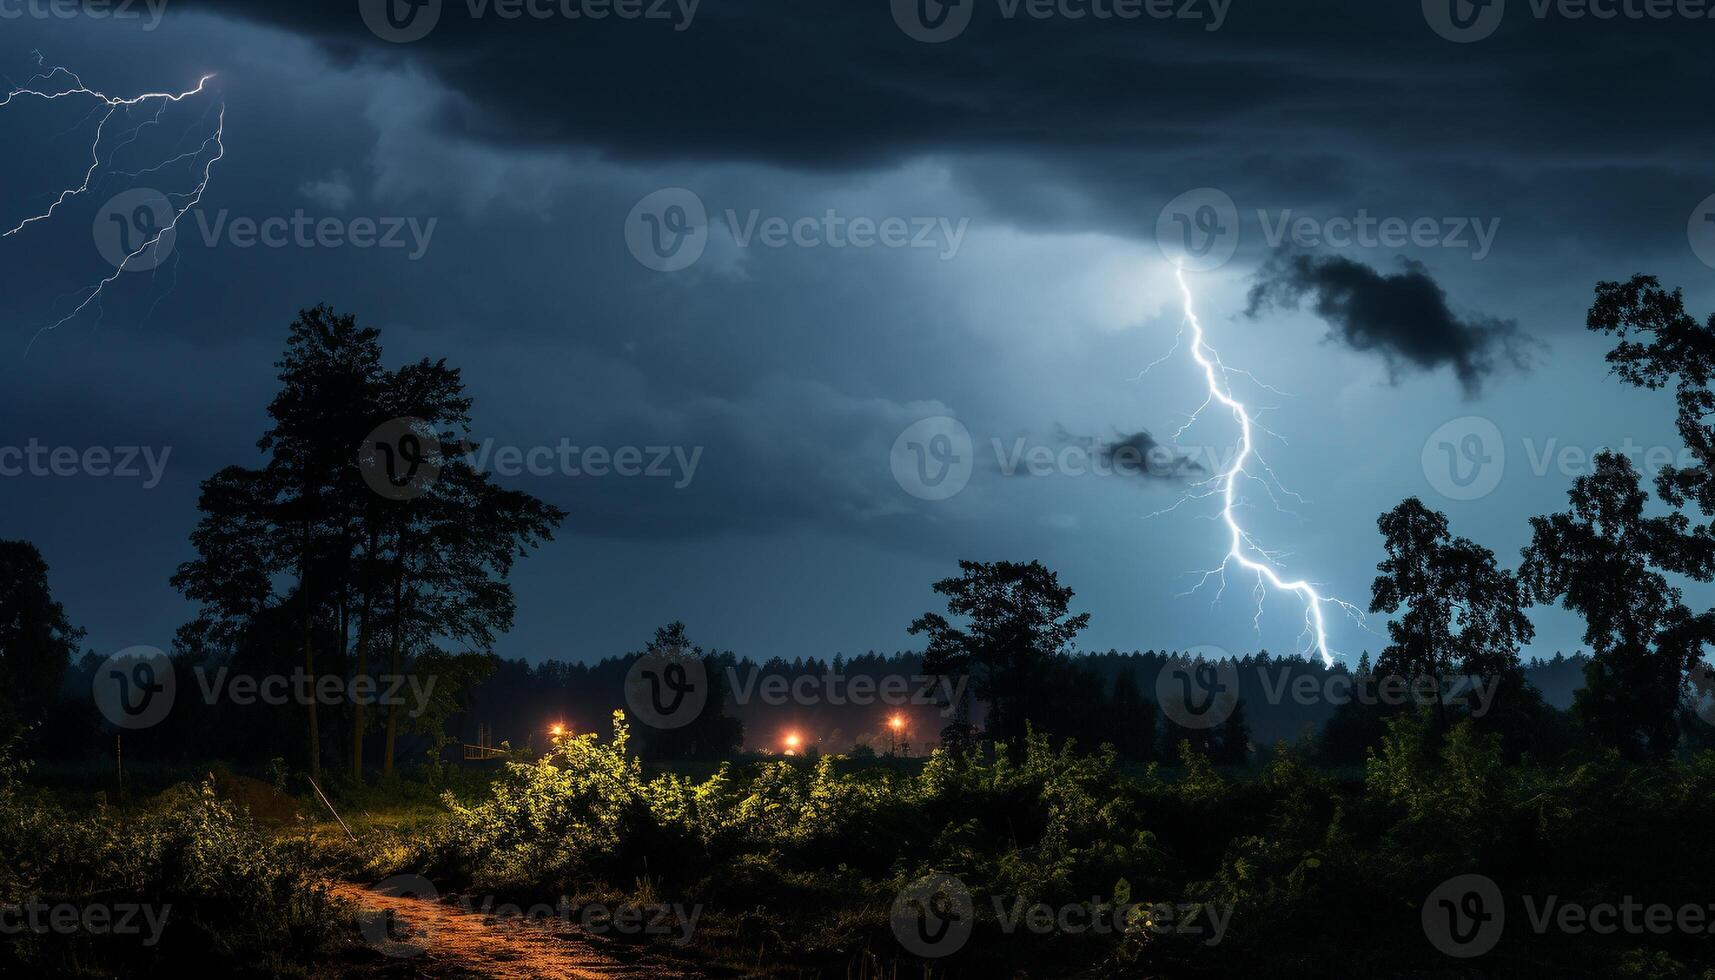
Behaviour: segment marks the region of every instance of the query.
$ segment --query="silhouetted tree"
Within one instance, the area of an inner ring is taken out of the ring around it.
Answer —
[[[1043,698],[1047,677],[1089,619],[1088,613],[1070,615],[1067,610],[1074,591],[1059,584],[1055,574],[1039,563],[961,561],[962,575],[937,582],[933,590],[947,597],[948,611],[969,623],[962,630],[937,613],[927,613],[913,622],[908,632],[928,636],[924,667],[932,673],[944,675],[968,674],[973,677],[976,696],[987,702],[986,735],[994,741],[1023,737],[1027,720],[1047,714]]]
[[[61,604],[53,599],[47,579],[48,567],[37,548],[26,541],[0,541],[0,739],[21,727],[40,718],[59,701],[61,681],[85,633],[71,625]]]
[[[1157,728],[1157,705],[1141,696],[1135,669],[1128,665],[1122,668],[1114,680],[1108,707],[1099,716],[1109,723],[1112,732],[1110,740],[1123,757],[1147,761],[1157,758],[1156,748]]]
[[[378,636],[388,638],[393,674],[403,676],[411,652],[433,650],[437,638],[458,641],[482,654],[490,651],[496,634],[510,627],[514,606],[507,578],[515,559],[549,537],[564,513],[524,493],[497,487],[459,451],[468,444],[470,403],[457,370],[427,359],[391,372],[382,369],[379,333],[323,306],[303,311],[291,326],[286,352],[278,364],[281,387],[267,410],[273,424],[257,445],[268,458],[260,469],[229,467],[204,482],[199,505],[203,515],[191,537],[198,556],[181,566],[172,584],[201,605],[197,619],[181,637],[181,647],[270,648],[282,611],[295,621],[303,667],[313,688],[318,675],[317,642],[339,654],[337,669],[344,673],[354,611],[358,635],[355,677],[367,677],[369,652]],[[430,437],[425,454],[438,465],[434,474],[405,499],[383,498],[365,483],[359,449],[365,434],[396,418],[409,418]],[[306,705],[311,775],[320,773],[321,720],[314,697]],[[361,702],[353,706],[352,774],[361,780],[366,719]],[[384,768],[391,772],[402,704],[389,706]]]
[[[179,592],[200,605],[197,622],[190,624],[181,646],[212,645],[230,650],[242,641],[245,632],[263,612],[279,602],[274,579],[285,554],[275,535],[272,493],[261,471],[231,465],[203,481],[197,506],[202,516],[191,535],[191,543],[198,556],[182,564],[170,582]]]
[[[1620,340],[1606,358],[1623,380],[1651,391],[1674,385],[1677,431],[1697,463],[1690,467],[1666,466],[1656,476],[1656,491],[1672,507],[1696,506],[1704,522],[1692,533],[1697,548],[1715,532],[1715,423],[1715,391],[1710,390],[1715,374],[1715,313],[1701,323],[1685,310],[1681,289],[1665,290],[1654,276],[1636,275],[1626,282],[1600,282],[1586,320],[1588,329]],[[1711,568],[1694,567],[1681,572],[1700,581],[1710,581]]]
[[[1514,574],[1497,567],[1493,553],[1465,538],[1451,538],[1445,516],[1429,509],[1413,496],[1378,518],[1386,553],[1373,584],[1370,612],[1403,613],[1387,624],[1391,641],[1377,659],[1377,674],[1414,681],[1433,678],[1438,696],[1454,674],[1496,677],[1518,672],[1518,650],[1534,636],[1534,629],[1523,610],[1525,602]],[[1448,723],[1445,697],[1435,697],[1437,725],[1444,731]]]
[[[434,648],[420,655],[414,668],[434,680],[434,684],[422,686],[426,701],[410,719],[413,733],[428,739],[426,754],[432,770],[439,771],[442,766],[442,755],[447,747],[458,742],[457,736],[448,732],[448,723],[455,716],[468,710],[472,693],[478,684],[493,673],[499,660],[493,653],[448,653]]]
[[[743,725],[738,719],[727,716],[725,710],[728,692],[725,664],[689,642],[684,623],[675,621],[658,629],[645,648],[644,654],[667,653],[694,657],[702,662],[708,690],[701,709],[693,720],[677,728],[656,728],[645,725],[633,729],[647,754],[660,759],[721,759],[738,749],[743,742]]]
[[[1533,540],[1525,549],[1521,573],[1532,596],[1540,603],[1558,602],[1584,616],[1592,658],[1586,669],[1586,686],[1577,693],[1574,708],[1583,723],[1603,741],[1633,758],[1665,757],[1677,740],[1675,716],[1686,672],[1699,659],[1703,645],[1715,637],[1715,614],[1693,615],[1661,571],[1706,577],[1712,561],[1711,540],[1706,533],[1688,533],[1688,519],[1678,512],[1656,517],[1643,516],[1648,497],[1628,459],[1605,451],[1595,456],[1595,472],[1577,479],[1569,493],[1570,512],[1532,518]]]
[[[1242,765],[1250,763],[1251,733],[1244,711],[1245,701],[1241,698],[1234,702],[1232,710],[1215,733],[1208,752],[1210,761],[1218,765]]]
[[[1351,675],[1352,696],[1340,702],[1322,729],[1317,747],[1323,761],[1335,765],[1349,765],[1364,762],[1367,750],[1379,745],[1387,731],[1388,719],[1398,713],[1398,706],[1385,704],[1377,696],[1376,680],[1369,652],[1364,651]]]
[[[1589,330],[1618,338],[1619,342],[1605,357],[1618,375],[1633,386],[1655,390],[1674,384],[1678,432],[1699,464],[1690,468],[1664,467],[1657,477],[1656,488],[1663,500],[1677,508],[1692,502],[1707,517],[1715,517],[1715,401],[1710,385],[1715,376],[1715,313],[1701,324],[1685,310],[1681,290],[1666,291],[1655,276],[1637,275],[1625,283],[1601,281],[1586,319]]]
[[[257,444],[269,457],[264,469],[279,543],[297,581],[296,595],[304,668],[313,689],[318,677],[313,636],[315,619],[323,599],[337,600],[346,594],[340,581],[323,583],[313,575],[319,566],[337,574],[346,566],[352,542],[348,532],[354,508],[364,490],[354,463],[354,447],[365,431],[355,427],[372,417],[382,372],[378,330],[358,326],[353,315],[338,315],[324,305],[302,311],[290,328],[286,352],[276,366],[281,387],[267,409],[272,425]],[[310,769],[313,777],[320,776],[321,751],[318,698],[307,698]]]
[[[478,472],[462,448],[469,445],[469,405],[458,369],[425,359],[386,376],[380,402],[393,417],[411,418],[431,436],[440,465],[438,476],[421,495],[380,503],[380,519],[388,531],[379,561],[392,588],[387,600],[391,615],[391,672],[403,674],[410,651],[430,648],[436,637],[454,638],[478,652],[490,652],[496,635],[510,628],[516,605],[507,577],[515,560],[549,539],[565,513],[527,493],[497,487],[486,473]],[[393,770],[401,705],[389,706],[383,755],[383,773]]]

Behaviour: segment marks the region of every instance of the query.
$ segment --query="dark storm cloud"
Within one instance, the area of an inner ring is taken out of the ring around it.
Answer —
[[[1295,309],[1308,297],[1313,299],[1312,310],[1331,327],[1330,337],[1348,348],[1380,355],[1395,378],[1404,369],[1430,370],[1450,366],[1469,395],[1477,394],[1484,379],[1504,362],[1523,369],[1529,340],[1514,321],[1480,315],[1462,317],[1451,310],[1445,292],[1420,261],[1401,259],[1401,271],[1389,274],[1340,256],[1319,256],[1298,252],[1276,253],[1260,270],[1248,297],[1246,316],[1256,318],[1264,307],[1273,306]]]
[[[1457,135],[1458,152],[1610,153],[1619,145],[1649,145],[1657,154],[1706,144],[1684,120],[1704,107],[1674,94],[1707,91],[1711,70],[1697,31],[1666,20],[1626,22],[1510,17],[1497,35],[1473,46],[1448,43],[1431,30],[1419,5],[1337,0],[1304,7],[1271,2],[1177,2],[1186,18],[1029,17],[1030,5],[974,0],[970,27],[945,44],[919,44],[899,29],[885,0],[712,0],[641,5],[695,14],[656,19],[501,16],[496,1],[442,0],[439,23],[426,38],[411,44],[385,44],[365,29],[356,0],[290,3],[267,0],[182,0],[178,8],[233,13],[311,36],[343,58],[405,59],[425,68],[468,101],[442,120],[450,129],[496,142],[593,144],[623,157],[757,160],[813,169],[848,169],[935,151],[1141,148],[1167,155],[1213,145],[1273,147],[1304,160],[1335,155],[1350,142],[1450,153],[1447,137]],[[1523,89],[1554,94],[1522,112],[1501,94]],[[1646,85],[1656,96],[1638,100],[1613,77]]]
[[[1147,430],[1123,433],[1109,439],[1074,434],[1059,426],[1055,434],[1055,441],[1065,448],[1088,451],[1099,468],[1121,476],[1147,482],[1180,483],[1196,479],[1207,472],[1204,466],[1178,448],[1161,442]],[[1024,475],[1032,472],[1028,464],[1024,468],[1012,469],[1010,475]],[[1013,445],[1022,459],[1026,440],[1020,439]]]
[[[1197,477],[1206,472],[1205,468],[1187,455],[1160,442],[1147,430],[1141,430],[1098,446],[1101,460],[1116,472],[1146,480],[1177,482]]]
[[[639,9],[679,12],[667,19],[566,17],[559,10],[582,0],[533,0],[549,16],[501,15],[508,0],[441,0],[435,29],[415,43],[387,44],[366,28],[360,10],[384,0],[176,0],[168,16],[213,12],[291,31],[316,43],[334,65],[383,64],[422,74],[421,101],[439,135],[509,153],[583,147],[621,164],[755,163],[836,178],[934,157],[999,220],[1033,231],[1097,231],[1147,239],[1165,202],[1196,185],[1218,186],[1236,201],[1247,224],[1254,212],[1479,215],[1592,251],[1625,246],[1641,259],[1683,246],[1682,215],[1709,192],[1706,161],[1715,150],[1706,100],[1715,72],[1695,28],[1675,21],[1508,16],[1496,34],[1475,44],[1452,44],[1431,30],[1420,4],[1341,0],[1305,5],[1249,0],[1175,0],[1191,18],[1030,17],[1027,0],[970,0],[970,27],[947,43],[920,44],[899,28],[888,0],[640,0]],[[1508,237],[1505,256],[1530,261],[1541,252],[1521,234]],[[1636,270],[1580,267],[1579,272],[1610,279]],[[1625,187],[1608,178],[1617,166],[1641,178]],[[1642,187],[1651,209],[1632,206]]]

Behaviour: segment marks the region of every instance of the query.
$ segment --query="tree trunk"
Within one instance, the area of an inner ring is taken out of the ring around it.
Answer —
[[[404,568],[401,554],[395,561],[394,586],[394,617],[389,684],[395,684],[402,673],[404,611],[403,606],[403,588]],[[394,768],[399,706],[396,700],[388,705],[384,752],[383,776],[392,775]],[[403,546],[403,534],[401,533],[401,549]]]
[[[353,720],[352,776],[355,783],[361,785],[363,776],[365,721],[365,696],[360,685],[367,672],[367,649],[373,614],[373,584],[367,575],[362,575],[363,598],[356,643],[356,660],[353,683],[354,701]],[[365,554],[365,565],[372,562],[376,551],[377,533],[372,530],[369,536],[368,548]]]
[[[303,551],[300,558],[299,579],[299,599],[302,605],[302,638],[305,667],[309,685],[308,712],[308,727],[311,776],[319,781],[321,777],[320,762],[320,739],[316,689],[316,673],[312,639],[313,604],[309,592],[308,565],[310,557],[310,526],[306,519],[303,529]]]

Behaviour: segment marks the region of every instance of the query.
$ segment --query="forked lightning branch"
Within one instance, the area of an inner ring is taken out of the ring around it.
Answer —
[[[225,104],[220,102],[213,131],[189,150],[130,173],[115,170],[113,166],[118,151],[135,143],[143,129],[160,124],[168,107],[204,95],[213,74],[201,76],[192,88],[178,92],[148,92],[133,96],[116,96],[87,85],[79,75],[61,66],[47,66],[39,53],[35,54],[40,71],[0,97],[0,108],[22,99],[95,101],[93,117],[98,119],[89,147],[89,163],[80,181],[63,188],[44,211],[28,216],[0,234],[0,239],[18,235],[38,223],[54,218],[63,206],[91,192],[100,172],[132,177],[158,172],[176,163],[188,167],[194,185],[186,192],[165,194],[139,187],[125,192],[110,200],[103,213],[115,220],[115,229],[97,224],[97,246],[114,267],[113,272],[77,292],[81,299],[69,312],[37,331],[26,348],[26,353],[42,335],[68,323],[94,306],[98,311],[105,289],[127,271],[145,271],[159,264],[183,216],[199,204],[209,184],[214,166],[224,157]],[[131,113],[153,106],[153,112],[134,119]],[[126,129],[110,135],[109,127]]]
[[[1184,327],[1190,331],[1190,353],[1206,383],[1207,397],[1180,429],[1180,434],[1200,417],[1203,410],[1217,403],[1230,411],[1239,428],[1238,447],[1227,467],[1209,479],[1198,483],[1186,499],[1214,497],[1220,501],[1220,518],[1228,538],[1228,548],[1221,564],[1202,573],[1198,587],[1218,576],[1224,585],[1227,569],[1234,565],[1255,575],[1257,604],[1256,622],[1260,622],[1264,595],[1269,588],[1297,594],[1303,603],[1305,623],[1304,639],[1308,649],[1318,654],[1326,666],[1333,666],[1335,655],[1328,642],[1323,605],[1332,603],[1355,617],[1360,612],[1348,602],[1322,595],[1307,578],[1287,579],[1280,568],[1278,554],[1263,548],[1240,522],[1235,510],[1243,503],[1237,490],[1241,479],[1258,482],[1272,496],[1278,481],[1254,451],[1253,432],[1255,425],[1251,411],[1233,395],[1228,375],[1241,372],[1227,366],[1207,340],[1183,266],[1176,263],[1175,276],[1183,301]],[[1249,471],[1253,464],[1264,470],[1260,476]]]

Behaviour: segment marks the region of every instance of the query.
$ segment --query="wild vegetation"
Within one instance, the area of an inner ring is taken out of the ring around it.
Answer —
[[[1590,328],[1619,339],[1609,361],[1633,385],[1674,388],[1680,432],[1698,465],[1662,472],[1652,496],[1627,458],[1607,452],[1569,488],[1567,510],[1535,518],[1515,571],[1416,498],[1383,512],[1370,611],[1388,618],[1387,644],[1338,677],[1361,687],[1389,677],[1425,685],[1432,697],[1397,704],[1350,698],[1287,737],[1259,738],[1251,725],[1266,694],[1239,676],[1216,724],[1196,720],[1192,681],[1220,667],[1166,654],[1083,656],[1074,643],[1089,619],[1053,571],[1034,561],[967,562],[932,588],[946,606],[909,624],[926,645],[907,662],[928,675],[956,678],[913,755],[865,742],[746,753],[742,717],[729,710],[735,656],[693,646],[682,623],[662,627],[640,653],[690,656],[709,676],[708,704],[689,726],[651,729],[623,713],[524,745],[496,745],[488,770],[458,769],[446,753],[487,684],[541,692],[601,681],[585,707],[611,705],[636,655],[592,665],[506,666],[492,652],[514,611],[508,572],[559,523],[553,507],[494,485],[458,458],[471,407],[455,370],[431,361],[385,370],[376,333],[322,308],[294,323],[259,467],[229,467],[205,481],[192,558],[173,580],[201,610],[180,634],[169,666],[186,692],[210,669],[301,674],[349,685],[386,674],[436,681],[417,705],[240,705],[194,698],[147,730],[114,732],[87,697],[99,656],[68,664],[83,639],[47,588],[47,563],[25,542],[0,542],[1,723],[17,735],[0,757],[0,898],[16,907],[100,903],[172,910],[153,943],[83,929],[27,931],[0,949],[0,967],[36,972],[143,975],[195,961],[259,975],[393,970],[322,883],[418,876],[438,892],[580,911],[594,906],[663,909],[695,928],[608,938],[673,945],[672,955],[706,972],[790,976],[1077,976],[1532,975],[1678,977],[1715,976],[1715,861],[1700,844],[1715,798],[1715,726],[1704,661],[1715,611],[1693,611],[1683,585],[1715,581],[1715,322],[1696,323],[1673,293],[1642,277],[1598,286]],[[1477,874],[1509,896],[1509,925],[1479,958],[1464,960],[1434,940],[1438,888]],[[1550,668],[1582,670],[1581,685],[1562,708],[1532,684],[1530,607],[1554,603],[1582,617],[1588,654]],[[439,475],[396,494],[365,486],[360,435],[405,415]],[[968,939],[926,951],[899,932],[901,909],[970,927]],[[148,763],[219,756],[231,770],[144,787]],[[1262,655],[1240,662],[1311,674],[1306,660]],[[106,740],[121,733],[133,774],[122,784]],[[1635,927],[1595,928],[1600,908],[1643,917]],[[1461,677],[1485,680],[1483,700],[1451,695]],[[425,754],[399,761],[399,745],[414,733]],[[93,765],[82,777],[50,778],[53,766]],[[1593,927],[1571,929],[1557,913],[1571,906]],[[1182,671],[1183,698],[1156,677]],[[53,763],[32,774],[21,752]],[[68,675],[81,692],[54,699]]]
[[[219,795],[212,780],[177,785],[140,807],[117,809],[102,798],[70,806],[24,783],[30,766],[15,755],[16,741],[0,747],[0,896],[6,896],[8,936],[0,948],[0,972],[7,975],[76,976],[146,975],[181,969],[194,962],[230,976],[286,976],[317,969],[351,932],[352,916],[329,900],[317,866],[301,843],[262,830],[244,809]],[[75,910],[77,926],[56,925],[69,911]],[[95,918],[84,918],[89,908],[100,909]]]

